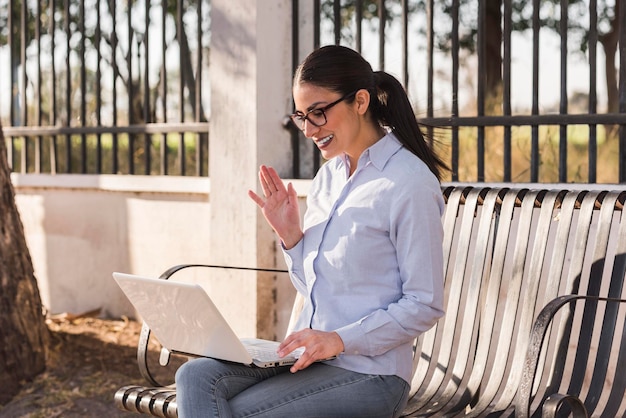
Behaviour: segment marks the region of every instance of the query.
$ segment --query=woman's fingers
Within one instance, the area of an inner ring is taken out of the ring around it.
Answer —
[[[263,191],[265,198],[269,197],[276,193],[282,194],[283,193],[287,193],[287,189],[284,184],[282,180],[274,168],[263,165],[261,165],[259,172],[259,178]]]
[[[287,190],[282,180],[275,169],[273,167],[261,166],[261,171],[266,177],[268,185],[273,192],[286,192]]]
[[[269,176],[267,173],[267,169],[265,166],[261,166],[261,167],[258,174],[260,183],[265,197],[269,197],[273,192],[275,189],[272,184],[271,186],[269,180]]]
[[[337,355],[343,351],[344,347],[340,336],[335,332],[326,332],[308,329],[303,329],[292,334],[286,337],[279,347],[279,355],[284,356],[296,349],[300,347],[305,347],[304,351],[296,363],[291,368],[291,372],[294,373],[307,367],[314,362],[318,360],[323,360]]]
[[[248,195],[261,209],[264,207],[265,203],[265,201],[259,196],[254,192],[252,190],[248,190]]]

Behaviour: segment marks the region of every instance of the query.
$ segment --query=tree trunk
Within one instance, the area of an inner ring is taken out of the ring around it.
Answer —
[[[46,349],[49,335],[42,309],[40,296],[24,234],[23,228],[16,205],[7,160],[6,145],[0,124],[0,299],[0,405],[6,404],[20,389],[24,382],[30,380],[45,369]]]

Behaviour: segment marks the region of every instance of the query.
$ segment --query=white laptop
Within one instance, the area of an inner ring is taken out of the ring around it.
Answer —
[[[150,278],[115,272],[113,277],[134,307],[162,345],[170,351],[193,356],[204,356],[259,367],[273,367],[294,364],[303,349],[296,350],[289,355],[281,358],[276,354],[279,342],[253,338],[239,339],[218,310],[208,295],[200,285]]]

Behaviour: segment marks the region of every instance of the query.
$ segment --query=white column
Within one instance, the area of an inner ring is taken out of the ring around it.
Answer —
[[[273,232],[267,225],[256,205],[247,196],[247,189],[260,190],[257,175],[259,164],[273,165],[283,175],[291,173],[291,149],[289,132],[283,128],[282,121],[291,109],[291,2],[287,0],[212,0],[211,5],[211,40],[210,63],[211,109],[209,140],[209,173],[211,181],[211,232],[210,257],[213,263],[241,266],[275,267],[279,256]],[[271,338],[275,332],[275,307],[274,298],[276,285],[272,275],[237,274],[221,275],[214,296],[222,301],[231,301],[236,331],[249,336],[254,334]]]

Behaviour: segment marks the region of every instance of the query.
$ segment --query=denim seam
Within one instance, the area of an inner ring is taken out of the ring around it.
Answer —
[[[397,417],[400,411],[399,409],[401,405],[401,403],[405,396],[409,391],[410,389],[410,385],[406,382],[404,382],[404,389],[402,393],[402,395],[398,400],[394,409],[393,417]]]

